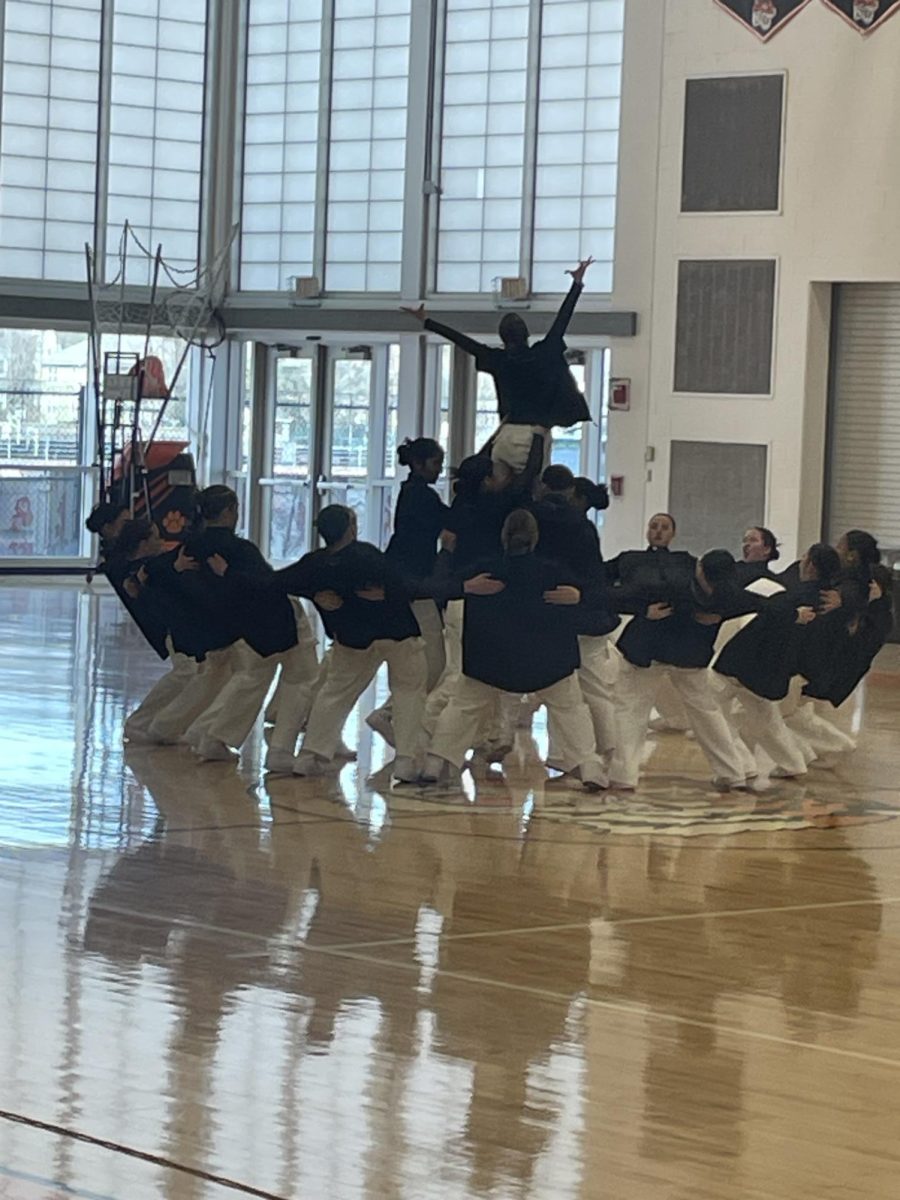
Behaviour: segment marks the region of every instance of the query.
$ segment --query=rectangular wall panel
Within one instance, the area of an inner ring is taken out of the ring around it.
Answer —
[[[776,269],[775,260],[686,260],[679,262],[674,387],[676,392],[763,395],[770,394],[771,385]]]
[[[749,526],[764,524],[766,504],[767,449],[765,445],[687,441],[672,441],[670,450],[669,510],[677,522],[676,548],[699,554],[714,548],[725,548],[739,558],[742,534]]]
[[[779,206],[779,190],[784,77],[779,74],[726,77],[688,80],[686,84],[681,208],[684,213],[776,211]]]

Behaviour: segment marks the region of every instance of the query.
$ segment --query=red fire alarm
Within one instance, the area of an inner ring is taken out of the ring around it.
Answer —
[[[630,378],[614,378],[610,380],[609,399],[608,407],[610,411],[628,411],[630,407]]]
[[[610,491],[613,496],[619,498],[623,496],[624,490],[624,475],[612,475],[610,478]]]

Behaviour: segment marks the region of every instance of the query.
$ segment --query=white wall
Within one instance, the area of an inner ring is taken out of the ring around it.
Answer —
[[[634,307],[640,315],[639,336],[630,347],[615,342],[614,372],[634,378],[632,412],[611,417],[609,472],[626,474],[627,499],[611,512],[605,552],[638,543],[644,516],[667,505],[669,442],[674,439],[767,443],[770,448],[767,522],[783,540],[786,559],[820,534],[822,496],[830,291],[825,285],[834,281],[900,281],[900,15],[865,39],[816,0],[765,46],[710,0],[627,0],[615,307]],[[680,215],[681,163],[685,79],[693,76],[786,72],[785,125],[781,213],[762,215]],[[679,258],[775,257],[779,263],[772,398],[745,399],[676,396],[673,391],[675,304]],[[644,449],[648,443],[657,449],[650,479],[638,489]]]

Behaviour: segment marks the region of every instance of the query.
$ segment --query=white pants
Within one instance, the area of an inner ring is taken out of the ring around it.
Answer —
[[[544,440],[542,469],[549,465],[552,448],[552,435],[550,429],[537,425],[513,425],[503,422],[494,437],[491,448],[491,457],[493,461],[505,464],[515,475],[524,471],[527,464],[534,436],[541,436]]]
[[[185,737],[195,746],[205,737],[239,748],[250,734],[273,681],[277,668],[282,667],[277,716],[269,742],[271,748],[294,752],[299,732],[309,713],[319,672],[315,637],[306,614],[299,605],[295,605],[298,643],[285,651],[263,657],[242,640],[236,643],[233,652],[234,672],[216,700],[189,728]]]
[[[422,719],[425,703],[426,661],[424,640],[420,637],[401,640],[379,639],[365,649],[355,649],[333,643],[327,675],[315,699],[307,724],[302,749],[325,759],[333,759],[341,739],[344,725],[359,697],[370,683],[383,663],[387,664],[393,707],[392,715],[398,758],[417,759],[422,752],[423,738]]]
[[[465,600],[453,600],[447,605],[444,616],[443,640],[445,663],[443,672],[436,686],[428,696],[423,723],[427,734],[433,732],[440,714],[449,702],[462,674],[462,637]]]
[[[570,772],[578,768],[586,769],[591,778],[603,777],[603,765],[595,751],[593,726],[590,713],[582,697],[577,678],[574,673],[550,687],[531,693],[547,710],[550,735],[555,748],[556,760],[564,771]],[[467,752],[479,741],[479,732],[498,697],[512,695],[463,674],[449,703],[440,716],[431,744],[431,753],[459,768],[464,764]]]
[[[853,735],[841,729],[834,721],[833,714],[840,712],[826,703],[804,697],[793,712],[785,718],[787,727],[801,742],[807,750],[807,762],[832,755],[852,752],[857,744]]]
[[[611,780],[625,785],[636,786],[639,777],[642,754],[650,716],[661,678],[668,676],[684,706],[691,727],[712,768],[714,777],[730,783],[743,782],[745,777],[744,762],[721,708],[709,668],[681,668],[655,662],[649,668],[636,668],[622,657],[617,690],[617,738],[610,771]]]
[[[166,741],[175,741],[215,702],[234,670],[234,648],[230,646],[208,653],[203,661],[199,663],[190,680],[156,716],[152,721],[149,732],[153,737]]]
[[[597,752],[602,756],[612,751],[616,744],[617,727],[616,716],[616,688],[621,657],[615,650],[609,635],[599,636],[578,635],[581,663],[577,674],[583,697],[592,717]]]
[[[426,664],[426,693],[430,695],[444,675],[446,660],[444,641],[444,630],[440,612],[435,600],[423,599],[411,602],[411,608],[419,626],[424,644]],[[379,711],[391,718],[393,711],[392,697],[390,693]]]
[[[785,723],[781,713],[779,702],[761,697],[730,678],[721,676],[719,694],[727,719],[736,725],[741,738],[751,751],[760,748],[779,769],[791,775],[800,775],[806,773],[807,761],[801,744]],[[738,712],[732,716],[733,702],[736,698],[740,706]],[[756,768],[752,767],[745,761],[745,772]]]
[[[136,734],[149,734],[151,724],[156,718],[193,680],[198,670],[198,665],[195,659],[174,650],[171,639],[167,637],[166,642],[169,653],[169,669],[150,689],[139,705],[126,719],[124,727],[125,736]]]

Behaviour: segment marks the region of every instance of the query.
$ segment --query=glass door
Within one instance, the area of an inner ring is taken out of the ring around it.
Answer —
[[[356,511],[360,538],[383,548],[391,535],[396,481],[396,458],[399,388],[399,345],[381,344],[354,350],[336,350],[330,353],[327,375],[330,389],[325,404],[327,436],[324,456],[325,470],[318,486],[321,506],[332,503],[345,504]]]
[[[314,416],[313,357],[274,352],[270,361],[272,379],[270,401],[271,420],[269,424],[263,476],[259,480],[264,536],[270,559],[282,563],[298,559],[311,548],[312,495],[311,474]]]

